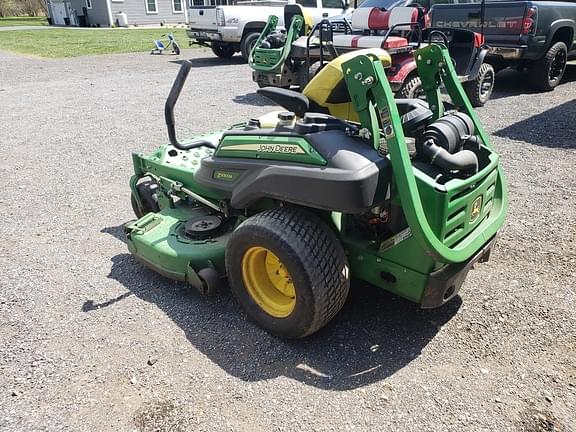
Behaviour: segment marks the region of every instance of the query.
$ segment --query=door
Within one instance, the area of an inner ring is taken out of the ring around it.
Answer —
[[[70,19],[70,25],[73,26],[78,26],[79,22],[77,12],[72,6],[70,2],[65,2],[66,7],[68,16]]]
[[[65,25],[65,18],[67,18],[67,15],[66,6],[64,2],[54,2],[52,5],[52,9],[54,16],[52,17],[53,19],[53,23],[56,25]]]

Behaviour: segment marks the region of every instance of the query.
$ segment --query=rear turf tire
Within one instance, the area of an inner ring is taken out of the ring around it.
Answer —
[[[226,265],[228,277],[232,291],[250,318],[263,328],[274,335],[285,338],[302,338],[315,332],[328,323],[340,310],[346,301],[350,283],[347,259],[343,249],[335,234],[327,225],[316,216],[304,210],[293,208],[276,208],[256,215],[243,222],[234,232],[229,240],[226,252]],[[270,312],[270,304],[265,295],[254,294],[254,278],[271,282],[274,274],[261,276],[269,271],[268,258],[271,254],[280,264],[276,273],[282,272],[291,285],[289,293],[280,299],[284,303],[280,312]],[[260,254],[261,272],[254,263],[258,263],[258,256],[251,260],[255,253]]]
[[[537,90],[544,92],[551,91],[560,83],[565,72],[567,60],[567,48],[565,42],[557,42],[552,45],[543,58],[540,59],[535,62],[530,69],[530,73],[533,87]]]
[[[298,78],[299,78],[299,83],[300,91],[303,91],[307,84],[311,81],[321,68],[321,64],[320,61],[315,61],[308,69],[308,73],[306,77],[306,66],[305,62],[302,63]]]
[[[480,66],[478,74],[475,80],[463,83],[463,87],[473,107],[482,107],[490,98],[493,91],[495,80],[495,72],[493,67],[489,63],[485,63]]]

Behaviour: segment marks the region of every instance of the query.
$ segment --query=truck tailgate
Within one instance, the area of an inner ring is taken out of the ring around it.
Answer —
[[[504,2],[486,2],[484,28],[486,43],[496,45],[517,45],[522,44],[521,32],[522,24],[527,6],[527,2],[518,1]],[[469,4],[440,4],[434,5],[431,11],[431,26],[442,28],[461,28],[481,32],[481,3],[471,3]]]
[[[216,6],[194,6],[188,8],[189,22],[189,29],[208,30],[217,30]]]

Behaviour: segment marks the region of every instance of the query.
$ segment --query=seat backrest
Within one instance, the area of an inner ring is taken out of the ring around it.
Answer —
[[[402,7],[398,6],[386,11],[376,8],[359,8],[354,10],[352,14],[352,28],[366,30],[388,30],[399,24],[409,23],[416,24],[418,21],[418,9],[414,7]],[[409,24],[404,26],[399,26],[394,29],[398,30],[410,30],[414,26]]]
[[[297,4],[289,4],[284,7],[284,25],[288,30],[295,16],[300,16],[303,18],[304,24],[301,28],[299,36],[305,35],[312,24],[312,20],[309,14],[303,9],[301,5]]]
[[[476,53],[476,40],[475,33],[471,31],[459,29],[455,31],[453,29],[451,39],[449,40],[448,49],[450,57],[452,58],[455,64],[455,68],[458,75],[465,75],[469,73],[469,69],[473,64]]]

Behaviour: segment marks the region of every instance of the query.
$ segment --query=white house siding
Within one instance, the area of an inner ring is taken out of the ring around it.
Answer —
[[[52,0],[47,2],[49,16],[53,18],[53,24],[61,25],[65,24],[56,19],[54,10],[58,7],[63,8],[59,5],[69,4],[71,8],[64,8],[67,12],[65,17],[70,18],[71,25],[80,25],[80,18],[86,12],[88,19],[87,25],[92,26],[97,26],[106,27],[110,26],[108,15],[106,0],[92,0],[92,8],[88,9],[86,2],[86,0]],[[70,16],[69,11],[74,13],[78,17],[78,21]]]
[[[116,1],[110,0],[113,20],[116,21],[115,15],[120,12],[126,13],[129,25],[147,25],[164,23],[169,24],[185,23],[186,0],[182,0],[182,13],[173,13],[172,0],[156,0],[158,13],[146,13],[146,0],[130,0]]]
[[[92,0],[92,8],[90,9],[87,8],[86,0],[68,0],[72,3],[72,7],[77,11],[78,16],[83,15],[84,13],[84,9],[85,7],[88,17],[88,26],[95,26],[108,27],[109,23],[108,16],[106,0]]]
[[[88,13],[89,23],[90,26],[97,26],[99,25],[105,27],[110,25],[108,17],[107,3],[106,0],[92,0],[92,9],[87,10]],[[77,1],[81,1],[85,4],[85,0],[75,0]]]

